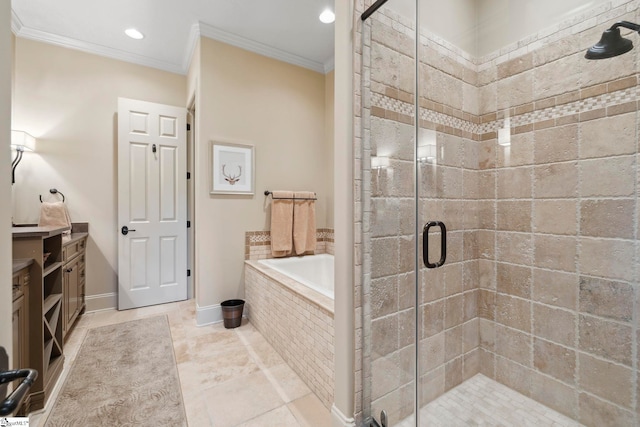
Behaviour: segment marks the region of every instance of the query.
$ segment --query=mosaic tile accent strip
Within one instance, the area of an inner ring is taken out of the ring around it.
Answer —
[[[640,100],[640,86],[635,86],[568,103],[517,115],[510,117],[510,128],[516,128],[582,113],[604,109]],[[425,108],[420,108],[420,119],[437,124],[450,127],[477,135],[488,134],[504,127],[505,119],[494,120],[479,124]],[[372,93],[371,101],[373,106],[408,116],[413,117],[414,105],[379,93]]]
[[[245,233],[245,260],[255,260],[272,258],[271,251],[271,239],[269,231],[250,231]],[[316,230],[316,254],[327,253],[333,254],[334,230],[330,228],[321,228]]]

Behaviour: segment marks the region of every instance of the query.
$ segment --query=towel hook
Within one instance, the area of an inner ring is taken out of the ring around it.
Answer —
[[[60,194],[62,197],[62,201],[65,202],[65,197],[63,193],[59,191],[55,188],[52,188],[48,191],[52,194]],[[41,204],[43,202],[42,197],[41,195],[39,196]]]

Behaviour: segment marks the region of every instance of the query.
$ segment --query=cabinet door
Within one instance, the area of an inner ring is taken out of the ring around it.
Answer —
[[[13,369],[27,368],[29,364],[27,357],[26,345],[27,339],[27,323],[25,299],[24,295],[13,302],[13,320],[12,324],[13,328]]]
[[[78,296],[79,274],[78,258],[77,258],[65,266],[64,271],[64,327],[63,329],[65,334],[74,321],[78,311]]]

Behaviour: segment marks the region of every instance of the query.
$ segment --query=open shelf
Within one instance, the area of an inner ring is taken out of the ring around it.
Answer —
[[[52,262],[52,263],[46,266],[45,267],[43,270],[43,277],[45,277],[49,275],[50,273],[54,271],[58,268],[62,266],[62,262]]]
[[[43,308],[43,315],[47,313],[54,307],[57,302],[61,301],[62,297],[62,293],[55,293],[57,294],[52,294],[46,297],[44,301]]]

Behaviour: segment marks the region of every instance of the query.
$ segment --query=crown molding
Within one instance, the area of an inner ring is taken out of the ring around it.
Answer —
[[[156,59],[71,38],[25,27],[13,10],[11,25],[13,33],[18,37],[51,44],[88,53],[145,66],[183,75],[187,74],[200,37],[206,37],[265,56],[324,74],[334,69],[334,59],[332,58],[324,64],[295,55],[284,51],[219,29],[210,25],[200,22],[191,26],[188,40],[185,49],[183,60],[180,65]]]
[[[324,64],[301,57],[266,45],[219,29],[210,25],[200,22],[199,27],[200,35],[212,39],[268,57],[291,64],[305,68],[324,74],[325,70]]]
[[[28,28],[16,23],[16,27],[20,25],[19,29],[14,31],[15,35],[18,37],[51,44],[84,52],[127,62],[145,66],[183,75],[187,72],[179,65],[164,61],[95,44],[86,42],[71,38]],[[12,30],[14,26],[12,19]]]
[[[17,36],[20,31],[22,30],[23,26],[22,22],[12,8],[11,11],[11,29],[13,33]]]
[[[200,25],[201,24],[197,23],[192,25],[190,31],[189,36],[185,50],[182,66],[185,74],[187,74],[189,69],[199,40],[201,36]]]
[[[324,73],[326,74],[334,70],[335,66],[335,57],[332,56],[332,57],[323,64],[324,68]]]

